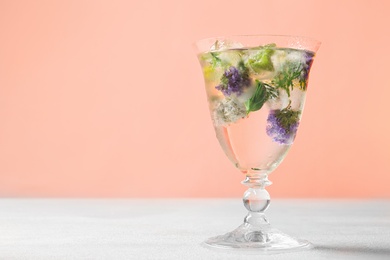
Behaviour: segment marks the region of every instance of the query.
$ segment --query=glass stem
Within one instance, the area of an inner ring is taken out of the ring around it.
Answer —
[[[268,207],[270,203],[270,196],[268,191],[264,188],[272,184],[268,179],[267,174],[256,174],[254,175],[247,175],[245,180],[241,183],[248,187],[243,196],[244,205],[248,211],[248,213],[244,220],[244,225],[247,225],[251,231],[246,235],[248,240],[251,241],[265,242],[268,240],[267,231],[269,228],[269,223],[266,217],[264,212]]]

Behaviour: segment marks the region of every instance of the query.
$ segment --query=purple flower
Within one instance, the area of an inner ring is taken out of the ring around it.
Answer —
[[[229,96],[233,93],[237,94],[235,95],[240,95],[243,91],[244,88],[250,86],[251,82],[249,75],[248,69],[245,67],[243,63],[239,63],[238,68],[231,66],[230,68],[225,71],[221,79],[221,84],[215,87],[216,89],[221,91],[225,96]]]
[[[306,90],[307,86],[307,81],[309,73],[313,60],[314,55],[313,53],[305,52],[304,56],[305,58],[305,63],[303,66],[303,68],[299,79],[301,87],[304,89],[302,90]]]
[[[294,111],[288,108],[280,110],[271,110],[267,120],[267,124],[266,131],[267,135],[271,137],[274,142],[281,144],[288,145],[292,144],[295,138],[296,134],[299,124],[299,117],[300,111]]]

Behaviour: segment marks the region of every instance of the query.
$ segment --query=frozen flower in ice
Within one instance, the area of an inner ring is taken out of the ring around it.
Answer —
[[[227,125],[236,121],[246,116],[246,110],[244,105],[235,101],[236,100],[229,98],[227,98],[222,100],[216,105],[215,111],[214,109],[213,114],[213,119],[214,125],[218,126],[221,125]]]
[[[314,54],[307,52],[305,52],[304,55],[304,63],[302,71],[299,79],[300,85],[303,90],[306,90],[307,88],[307,81],[309,73],[313,60]]]
[[[278,75],[274,78],[273,82],[277,87],[285,89],[288,95],[290,95],[290,91],[292,91],[295,84],[295,80],[298,80],[300,89],[304,92],[307,88],[307,81],[309,72],[313,59],[313,54],[309,52],[299,50],[294,50],[289,53],[286,57],[286,61],[283,66],[279,68],[280,71]]]
[[[299,124],[299,119],[300,111],[295,111],[290,109],[290,105],[288,107],[281,110],[271,110],[268,117],[267,122],[268,123],[266,129],[267,135],[271,137],[273,141],[280,144],[289,145],[293,143]]]
[[[254,55],[249,58],[248,63],[250,67],[256,74],[261,73],[265,71],[274,71],[274,66],[271,59],[275,51],[276,44],[267,44],[269,45],[261,46],[260,48]]]
[[[216,89],[221,91],[225,96],[229,96],[233,93],[234,93],[238,96],[242,93],[244,88],[250,86],[251,82],[249,75],[249,73],[248,68],[246,68],[243,62],[240,62],[237,67],[232,66],[224,72],[224,73],[221,79],[221,84],[215,87]]]

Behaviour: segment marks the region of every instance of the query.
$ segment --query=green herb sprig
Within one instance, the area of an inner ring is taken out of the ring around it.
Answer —
[[[221,65],[222,65],[222,60],[218,57],[219,55],[219,53],[215,52],[210,52],[211,58],[210,65],[211,63],[212,68],[215,68]]]
[[[303,70],[302,66],[300,63],[298,66],[294,66],[290,64],[286,64],[286,65],[282,71],[277,75],[275,77],[272,81],[272,83],[276,88],[280,88],[285,90],[287,93],[288,97],[290,97],[290,90],[292,90],[294,85],[293,81],[297,79],[301,81],[301,77]]]

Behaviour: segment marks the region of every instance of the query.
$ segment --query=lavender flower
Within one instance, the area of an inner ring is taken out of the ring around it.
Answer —
[[[296,134],[299,124],[299,117],[300,111],[294,111],[290,109],[290,105],[288,107],[281,110],[271,110],[267,120],[267,125],[266,129],[267,135],[271,137],[274,142],[281,144],[288,145],[292,144],[295,138]]]
[[[244,88],[250,86],[251,82],[248,70],[243,63],[243,62],[238,63],[238,68],[232,66],[224,72],[224,73],[221,79],[221,84],[215,87],[216,89],[221,91],[225,96],[229,96],[233,93],[234,93],[238,96],[242,93]]]
[[[300,76],[299,79],[300,85],[303,91],[307,89],[307,81],[309,73],[313,60],[314,54],[306,52],[304,54],[304,58],[305,62]]]

